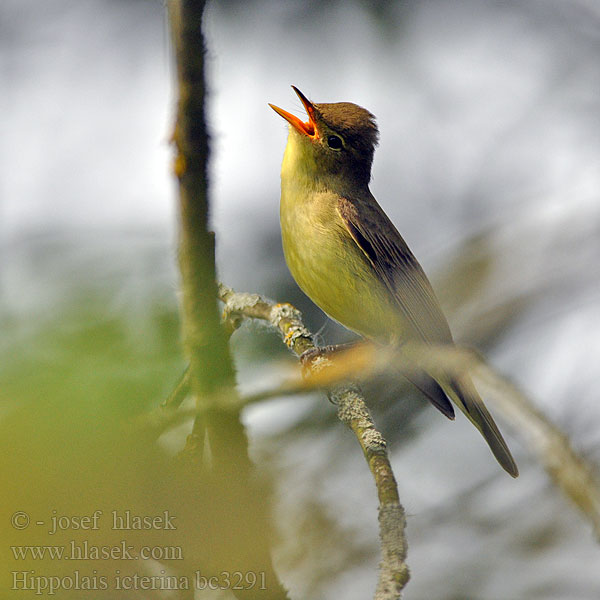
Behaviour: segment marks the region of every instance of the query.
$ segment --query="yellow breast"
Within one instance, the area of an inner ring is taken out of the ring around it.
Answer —
[[[283,249],[289,269],[301,289],[328,315],[349,329],[367,337],[378,339],[389,339],[388,333],[394,329],[396,334],[405,327],[388,289],[377,277],[370,263],[350,235],[337,210],[339,197],[335,192],[328,190],[318,178],[311,177],[310,156],[305,160],[301,144],[294,144],[292,134],[287,146],[282,168],[282,190],[280,212]]]

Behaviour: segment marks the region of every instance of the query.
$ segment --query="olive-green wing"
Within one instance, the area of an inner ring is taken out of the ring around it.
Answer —
[[[340,198],[338,211],[351,236],[364,253],[381,281],[385,283],[398,307],[411,327],[424,341],[432,343],[449,343],[453,341],[449,328],[430,283],[421,267],[404,240],[376,201],[371,196],[372,202],[367,203],[352,199]]]

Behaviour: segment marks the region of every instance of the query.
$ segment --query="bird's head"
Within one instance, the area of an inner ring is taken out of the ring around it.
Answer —
[[[374,116],[364,108],[348,102],[315,104],[309,101],[296,87],[292,86],[305,107],[308,117],[306,122],[279,107],[269,104],[275,111],[291,124],[287,149],[291,146],[295,171],[302,170],[309,176],[319,180],[334,182],[344,181],[352,185],[367,185],[370,179],[374,149],[378,140],[378,131]]]

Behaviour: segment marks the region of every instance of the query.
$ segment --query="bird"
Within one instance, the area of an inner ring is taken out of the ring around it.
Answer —
[[[312,103],[297,87],[292,86],[303,105],[309,119],[305,121],[275,105],[268,105],[289,123],[289,132],[281,168],[280,225],[285,260],[294,279],[307,296],[330,317],[348,329],[373,342],[398,347],[409,341],[454,345],[451,331],[429,280],[403,238],[370,191],[371,169],[379,134],[374,114],[352,102]],[[422,370],[406,376],[447,418],[454,419],[453,402],[481,433],[499,464],[513,477],[518,477],[518,468],[502,435],[468,375],[458,377],[433,375]]]

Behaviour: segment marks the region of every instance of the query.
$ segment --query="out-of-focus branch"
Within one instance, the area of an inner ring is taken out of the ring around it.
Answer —
[[[494,411],[507,421],[521,440],[526,444],[542,465],[554,483],[578,508],[590,522],[597,537],[600,538],[600,483],[592,468],[583,457],[576,453],[565,433],[552,423],[517,386],[486,363],[484,359],[475,352],[463,348],[438,346],[431,348],[418,348],[412,353],[414,360],[428,368],[433,372],[437,369],[459,375],[467,370],[473,375],[480,391]]]
[[[479,384],[480,389],[491,402],[497,412],[503,416],[528,445],[559,489],[572,501],[592,524],[596,536],[600,541],[600,484],[591,466],[573,449],[568,438],[560,429],[550,422],[516,386],[496,372],[480,360],[472,371]]]
[[[406,520],[404,510],[400,503],[395,479],[388,458],[385,440],[376,429],[360,391],[355,385],[342,384],[329,389],[328,396],[338,406],[338,416],[354,433],[359,442],[375,481],[379,500],[379,527],[382,555],[378,582],[374,598],[378,600],[398,599],[409,578],[409,571],[406,562],[407,547],[405,535]],[[219,285],[219,296],[224,304],[224,319],[232,331],[239,326],[245,317],[264,320],[280,331],[285,344],[298,356],[316,347],[311,333],[304,325],[299,311],[289,304],[279,304],[255,294],[237,293],[223,285]],[[325,373],[334,366],[327,355],[317,353],[307,369],[309,373]]]
[[[191,387],[197,399],[207,399],[217,392],[222,395],[225,389],[234,390],[234,371],[226,338],[218,316],[214,234],[209,230],[208,219],[207,169],[209,146],[204,107],[205,94],[204,81],[204,42],[202,32],[202,19],[205,2],[201,0],[170,0],[169,13],[176,58],[178,85],[177,117],[173,137],[176,149],[174,167],[179,183],[179,261],[181,277],[183,333],[186,352],[189,360]]]
[[[194,488],[193,505],[184,507],[189,511],[189,523],[197,529],[197,568],[201,563],[203,571],[222,572],[263,573],[267,582],[261,591],[234,588],[232,592],[238,598],[263,598],[271,600],[286,600],[288,595],[272,567],[270,548],[270,523],[266,513],[265,492],[255,482],[248,453],[248,441],[239,413],[239,403],[227,336],[221,323],[218,311],[214,235],[209,229],[209,204],[207,180],[209,145],[205,116],[204,40],[202,28],[205,0],[169,0],[169,17],[176,60],[178,92],[177,115],[173,138],[176,148],[174,169],[179,185],[179,263],[181,275],[182,322],[184,344],[190,367],[170,400],[173,407],[181,402],[188,387],[195,398],[197,409],[193,429],[181,458],[182,467],[191,481],[185,484]],[[205,540],[208,530],[212,534]]]

